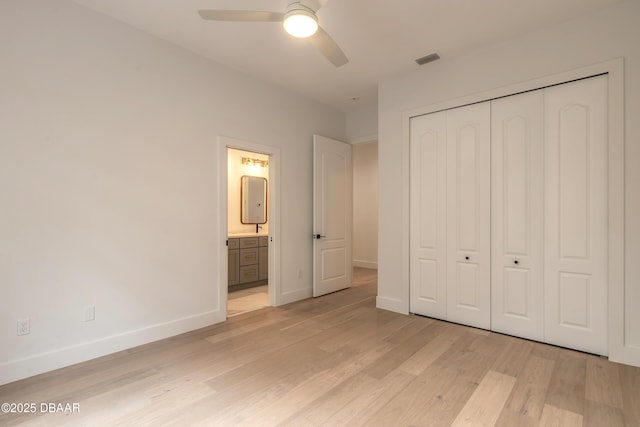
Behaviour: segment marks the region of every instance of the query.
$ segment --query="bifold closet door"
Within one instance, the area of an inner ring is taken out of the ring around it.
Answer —
[[[608,76],[599,76],[582,80],[411,119],[410,152],[410,240],[410,308],[411,312],[603,355],[607,355],[608,236]]]
[[[606,76],[600,76],[545,89],[545,303],[545,342],[603,355],[607,354],[608,187],[608,115],[607,102],[608,81]]]
[[[543,223],[544,219],[543,174],[543,106],[544,100],[543,89],[492,101],[492,189],[492,252],[491,256],[492,272],[491,330],[540,341],[544,341],[544,280]]]
[[[447,320],[489,330],[491,324],[490,273],[490,102],[485,102],[447,111]]]
[[[446,320],[446,157],[446,123],[447,111],[412,118],[410,124],[410,312]]]
[[[478,104],[412,118],[410,124],[410,301],[410,312],[487,329],[490,324],[490,103]]]

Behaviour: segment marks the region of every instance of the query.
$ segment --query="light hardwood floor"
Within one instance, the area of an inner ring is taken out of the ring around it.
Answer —
[[[268,299],[268,285],[262,285],[260,286],[234,291],[228,293],[227,316],[231,317],[259,309],[269,306]]]
[[[599,357],[422,317],[400,315],[375,308],[376,271],[356,269],[354,286],[348,290],[276,308],[266,308],[233,317],[229,321],[203,329],[0,387],[0,402],[48,402],[79,403],[81,412],[66,414],[0,414],[0,425],[177,426],[201,425],[370,426],[598,426],[640,426],[640,369],[613,363]]]

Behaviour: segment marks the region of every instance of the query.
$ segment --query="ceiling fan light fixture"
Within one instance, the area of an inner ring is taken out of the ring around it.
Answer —
[[[306,38],[315,34],[318,29],[318,24],[316,15],[312,12],[306,11],[307,10],[296,9],[288,12],[285,16],[283,22],[283,26],[286,32],[294,37],[301,38]]]

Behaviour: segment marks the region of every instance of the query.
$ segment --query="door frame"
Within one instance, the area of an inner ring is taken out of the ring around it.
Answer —
[[[269,208],[268,283],[268,301],[270,306],[277,306],[281,304],[280,237],[281,233],[280,226],[280,169],[281,155],[280,148],[220,135],[218,139],[218,168],[219,172],[218,189],[219,220],[218,227],[219,233],[220,263],[218,267],[220,286],[218,300],[220,304],[219,310],[227,319],[228,281],[228,251],[227,244],[228,222],[228,148],[259,153],[269,155],[269,187],[267,204]]]
[[[377,307],[408,313],[409,307],[409,272],[410,253],[409,249],[410,221],[409,214],[410,198],[409,193],[410,177],[409,173],[410,155],[410,119],[417,116],[507,96],[603,74],[607,74],[609,79],[608,104],[609,125],[608,130],[608,188],[609,192],[608,267],[608,351],[610,361],[640,366],[640,348],[628,345],[625,341],[625,298],[624,251],[625,241],[624,157],[624,60],[622,57],[572,70],[498,88],[403,112],[402,122],[403,132],[402,151],[403,163],[402,180],[404,184],[402,190],[403,209],[402,228],[402,264],[403,302],[399,304],[377,298]]]

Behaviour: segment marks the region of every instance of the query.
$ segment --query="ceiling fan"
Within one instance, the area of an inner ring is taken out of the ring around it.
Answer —
[[[200,15],[204,20],[227,21],[256,22],[282,22],[284,29],[294,37],[303,38],[309,38],[310,42],[332,63],[338,68],[348,62],[347,57],[333,39],[319,26],[316,12],[321,8],[320,0],[287,0],[286,12],[251,11],[247,10],[198,10]]]

